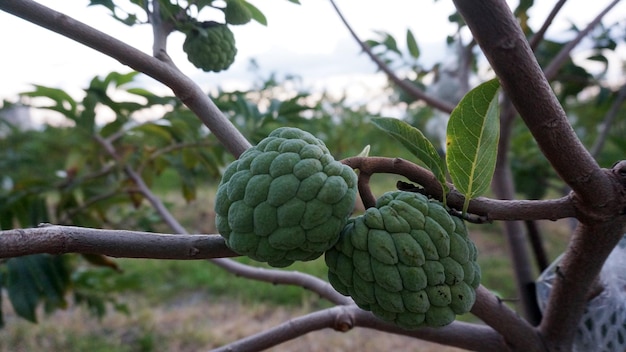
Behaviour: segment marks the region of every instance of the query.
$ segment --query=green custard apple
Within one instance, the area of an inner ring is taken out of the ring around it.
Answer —
[[[209,71],[218,72],[227,69],[234,61],[237,51],[233,34],[226,24],[221,24],[214,22],[206,22],[186,33],[186,38],[183,44],[183,49],[187,54],[188,60],[195,66],[205,71]]]
[[[276,267],[288,266],[297,260],[304,261],[316,259],[335,244],[354,207],[356,199],[356,174],[351,168],[335,160],[323,142],[309,133],[296,128],[284,127],[275,130],[257,145],[247,150],[225,170],[216,195],[216,223],[218,231],[225,238],[227,246],[237,253]]]
[[[383,319],[406,329],[415,329],[423,326],[440,327],[455,321],[456,315],[468,312],[474,304],[481,275],[479,266],[476,262],[477,252],[475,245],[468,237],[467,230],[462,220],[449,214],[442,204],[417,193],[401,191],[387,192],[377,200],[376,206],[366,210],[364,214],[350,220],[344,228],[336,245],[325,253],[325,260],[329,270],[329,281],[336,290],[344,295],[352,297],[357,305]]]

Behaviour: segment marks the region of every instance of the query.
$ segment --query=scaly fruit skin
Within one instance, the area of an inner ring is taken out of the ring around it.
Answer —
[[[225,20],[228,24],[237,25],[242,25],[247,23],[251,21],[252,15],[250,9],[246,6],[242,0],[226,0],[226,8],[224,8]]]
[[[335,160],[323,142],[307,132],[295,128],[283,127],[274,131],[257,145],[247,150],[234,162],[226,168],[216,195],[216,226],[229,248],[240,254],[276,267],[288,266],[297,260],[306,261],[316,259],[337,242],[340,233],[354,207],[356,196],[356,175],[351,168]]]
[[[203,23],[202,28],[197,28],[192,30],[186,34],[186,38],[183,44],[183,49],[187,54],[189,61],[197,67],[205,71],[211,71],[218,72],[227,69],[234,61],[237,51],[233,34],[227,25],[214,22]]]
[[[346,296],[351,296],[360,308],[371,311],[377,316],[406,329],[415,329],[423,326],[440,327],[451,323],[458,314],[464,314],[470,310],[475,300],[475,291],[480,281],[480,269],[476,262],[477,249],[467,236],[467,230],[462,220],[449,214],[441,204],[420,194],[401,191],[387,192],[378,200],[375,207],[370,208],[362,215],[348,221],[336,245],[325,253],[325,258],[329,271],[329,281],[336,290]]]

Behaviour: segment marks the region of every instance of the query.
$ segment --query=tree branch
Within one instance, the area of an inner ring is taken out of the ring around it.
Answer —
[[[311,275],[295,272],[287,272],[280,270],[258,268],[243,264],[227,259],[212,259],[211,261],[215,264],[234,274],[248,278],[278,284],[289,284],[299,286],[317,293],[321,296],[337,304],[343,304],[351,300],[334,290],[329,283]],[[139,174],[134,171],[129,165],[124,166],[125,171],[135,183],[142,194],[152,205],[166,223],[175,231],[181,234],[187,234],[186,230],[173,216],[161,201],[161,200],[152,193]],[[96,135],[95,138],[105,149],[120,164],[120,159],[113,147],[108,141]]]
[[[510,255],[516,282],[517,291],[520,298],[518,306],[524,317],[534,324],[538,324],[541,318],[534,293],[526,289],[534,283],[534,273],[531,266],[527,242],[527,237],[521,222],[517,221],[506,221],[503,226],[507,242],[507,249]],[[500,128],[501,134],[498,143],[498,150],[497,159],[491,186],[494,194],[498,199],[507,200],[516,199],[514,180],[509,161],[509,155],[513,123],[516,116],[516,112],[510,100],[506,95],[503,100],[500,118],[501,123]]]
[[[546,219],[555,220],[568,217],[575,217],[576,211],[570,196],[549,200],[499,200],[482,197],[478,197],[470,201],[468,212],[483,216],[490,220],[531,220]],[[441,201],[442,191],[441,185],[430,171],[422,167],[400,158],[372,157],[352,157],[340,161],[353,168],[358,169],[366,174],[383,173],[388,173],[400,175],[417,184],[424,187],[424,192],[430,196]],[[448,205],[457,209],[462,209],[464,198],[450,183],[451,192],[446,197]]]
[[[339,293],[326,281],[309,274],[293,271],[288,271],[272,269],[267,269],[245,265],[232,260],[224,259],[212,259],[213,263],[234,274],[243,277],[260,281],[268,282],[274,284],[285,284],[298,286],[316,293],[333,303],[339,305],[351,304],[353,302],[351,298],[344,296]]]
[[[388,76],[388,78],[407,93],[417,100],[422,100],[430,106],[443,112],[450,114],[454,108],[454,106],[442,100],[427,94],[412,83],[402,79],[393,72],[388,65],[383,62],[379,57],[375,55],[369,47],[361,40],[353,29],[349,24],[337,6],[334,0],[330,0],[331,4],[340,18],[342,22],[346,27],[352,36],[362,49],[378,67],[382,71]]]
[[[578,139],[534,56],[518,23],[504,0],[453,0],[500,80],[503,88],[535,138],[541,150],[564,181],[583,199],[592,207],[605,207],[608,200],[613,199],[611,182]]]
[[[424,340],[471,350],[490,352],[488,351],[498,352],[507,351],[508,347],[500,334],[490,327],[482,325],[467,323],[456,321],[446,326],[438,328],[421,328],[414,330],[405,330],[382,320],[374,316],[371,312],[365,311],[353,305],[351,309],[355,327],[364,327],[401,335],[418,338]]]
[[[599,24],[602,19],[620,0],[614,0],[589,23],[586,28],[579,32],[576,37],[565,45],[561,50],[551,61],[544,71],[546,78],[549,81],[553,80],[556,76],[559,70],[567,61],[570,57],[571,52],[591,31],[594,28]]]
[[[473,350],[490,351],[502,351],[507,349],[500,336],[491,328],[475,324],[456,322],[441,328],[423,328],[415,330],[404,330],[396,326],[381,320],[369,312],[361,309],[355,305],[348,305],[335,307],[315,312],[293,319],[260,333],[246,337],[240,340],[213,350],[215,352],[235,351],[242,352],[253,352],[269,348],[311,332],[328,328],[341,332],[346,332],[355,327],[364,327],[401,335],[418,338],[424,340]]]
[[[559,0],[554,6],[544,22],[543,22],[542,26],[532,37],[529,44],[534,52],[539,44],[544,38],[547,30],[558,13],[562,9],[563,5],[568,1],[566,0]]]
[[[97,30],[68,16],[41,5],[31,0],[2,0],[0,4],[0,9],[83,44],[107,55],[136,70],[144,73],[171,88],[175,95],[199,117],[202,121],[216,136],[225,147],[236,157],[249,148],[250,144],[237,129],[221,112],[217,107],[195,82],[183,74],[171,63],[165,62],[144,53],[130,46],[119,40]]]
[[[595,158],[599,155],[603,148],[605,142],[608,136],[611,129],[612,125],[620,110],[620,108],[626,98],[626,84],[620,88],[617,96],[613,102],[610,108],[604,117],[603,122],[599,125],[600,132],[591,149],[590,148],[590,152]]]
[[[487,289],[481,285],[476,291],[476,301],[470,312],[498,331],[505,340],[507,345],[514,351],[545,351],[544,344],[537,330],[531,326],[528,322],[520,317]]]
[[[182,260],[232,257],[239,256],[226,246],[223,238],[219,235],[198,235],[160,234],[136,231],[95,229],[71,226],[63,226],[44,224],[37,228],[17,229],[0,231],[0,258],[9,258],[39,253],[60,254],[74,253],[89,254],[100,254],[113,257],[126,258],[176,259]]]

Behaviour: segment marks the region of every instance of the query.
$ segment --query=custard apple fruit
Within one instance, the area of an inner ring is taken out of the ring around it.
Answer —
[[[200,26],[186,33],[186,38],[183,44],[183,49],[187,54],[188,60],[197,67],[205,71],[211,71],[218,72],[227,69],[234,61],[237,51],[233,34],[227,25],[214,22],[205,22]]]
[[[257,145],[247,150],[225,170],[217,191],[215,208],[217,229],[225,239],[227,246],[237,253],[276,267],[288,266],[297,260],[304,261],[316,259],[335,244],[354,207],[356,199],[356,174],[351,168],[335,160],[323,142],[309,133],[296,128],[284,127],[275,130]]]
[[[242,25],[248,23],[252,19],[252,14],[250,10],[246,5],[243,0],[226,0],[226,7],[224,8],[225,20],[228,24],[237,25]]]
[[[476,261],[478,251],[468,237],[465,225],[461,219],[451,216],[441,204],[420,194],[402,191],[386,192],[378,201],[375,207],[368,208],[363,215],[350,219],[344,228],[336,245],[325,253],[325,260],[329,270],[328,277],[332,286],[343,295],[351,296],[360,308],[371,311],[377,316],[406,329],[415,329],[423,326],[440,327],[451,323],[457,315],[469,312],[475,301],[475,291],[480,281],[480,269]]]

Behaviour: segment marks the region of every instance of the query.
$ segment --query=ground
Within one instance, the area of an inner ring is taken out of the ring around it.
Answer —
[[[138,297],[129,297],[134,306],[131,316],[110,311],[100,322],[83,308],[73,307],[47,315],[41,314],[40,324],[33,324],[15,317],[6,296],[3,300],[3,308],[7,325],[0,332],[0,352],[21,352],[41,350],[54,351],[171,351],[186,352],[207,351],[305,313],[308,308],[289,308],[266,305],[251,305],[223,299],[213,299],[205,293],[197,292],[181,295],[158,307],[149,306]],[[426,352],[433,351],[450,352],[463,350],[372,330],[358,328],[343,334],[329,329],[311,333],[268,350],[308,352],[327,351],[415,351]]]

